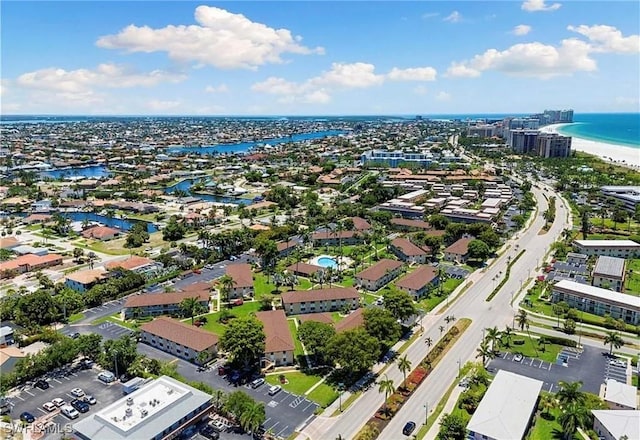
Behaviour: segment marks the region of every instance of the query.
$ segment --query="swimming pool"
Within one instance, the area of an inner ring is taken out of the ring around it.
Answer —
[[[326,268],[330,267],[333,268],[337,268],[337,263],[335,259],[331,257],[327,256],[322,256],[317,259],[317,264],[322,267]]]

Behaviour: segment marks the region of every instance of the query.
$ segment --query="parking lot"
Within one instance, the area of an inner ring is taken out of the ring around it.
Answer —
[[[181,359],[177,359],[173,356],[156,349],[145,344],[138,343],[138,352],[163,361],[174,361],[177,366],[177,371],[189,381],[199,381],[207,383],[216,389],[220,389],[226,392],[241,390],[248,394],[258,401],[264,402],[267,419],[263,426],[266,430],[270,430],[274,434],[285,438],[292,434],[296,428],[304,423],[313,416],[318,405],[302,396],[291,394],[284,390],[273,396],[268,395],[268,383],[254,390],[248,385],[237,386],[232,384],[224,377],[219,375],[215,366],[205,371],[199,371],[197,366]]]
[[[47,419],[61,427],[71,423],[75,423],[96,412],[122,397],[122,386],[118,381],[110,384],[105,384],[96,378],[100,370],[94,368],[89,370],[81,370],[67,376],[55,377],[46,379],[49,385],[49,389],[43,390],[27,385],[18,392],[13,394],[9,397],[11,408],[10,417],[15,420],[19,419],[21,413],[26,411],[34,415],[37,423]],[[57,398],[61,398],[67,403],[74,399],[70,392],[74,388],[80,388],[88,395],[92,395],[98,403],[91,405],[87,413],[81,413],[77,419],[71,421],[57,410],[50,413],[43,409],[43,404]]]
[[[101,335],[104,340],[111,339],[117,339],[125,335],[134,333],[129,329],[116,323],[110,321],[106,321],[98,324],[85,324],[69,326],[61,330],[63,334],[70,336],[75,333],[86,334],[95,333]]]
[[[498,358],[492,360],[488,365],[490,371],[504,370],[543,381],[543,390],[555,393],[558,389],[558,382],[562,381],[569,382],[582,381],[583,385],[582,390],[598,395],[601,386],[608,377],[626,383],[627,368],[611,364],[614,359],[609,357],[607,351],[593,347],[585,346],[582,352],[567,347],[560,353],[558,361],[554,364],[525,356],[521,361],[514,360],[515,354],[503,352]]]

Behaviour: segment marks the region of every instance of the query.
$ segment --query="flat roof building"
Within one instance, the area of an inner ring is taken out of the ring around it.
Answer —
[[[476,440],[518,440],[524,438],[536,409],[538,398],[543,382],[503,370],[499,370],[468,424],[469,438]]]
[[[597,259],[592,276],[592,285],[598,287],[614,290],[621,293],[624,289],[626,259],[621,258],[605,256],[601,256]]]
[[[613,379],[607,379],[605,383],[605,390],[603,399],[611,409],[618,410],[636,410],[638,407],[638,403],[637,390],[635,386],[620,382]]]
[[[598,255],[604,255],[623,258],[631,258],[637,255],[640,255],[640,244],[631,240],[574,240],[573,244],[576,251],[589,256]]]
[[[606,440],[619,440],[625,438],[629,439],[640,439],[640,411],[626,410],[628,411],[608,410],[591,410],[594,417],[594,430],[601,439]]]
[[[167,376],[162,376],[146,384],[137,390],[97,412],[89,414],[86,418],[74,424],[75,435],[80,439],[93,440],[118,440],[149,439],[158,440],[166,438],[172,438],[181,431],[199,420],[210,412],[212,408],[212,396]]]

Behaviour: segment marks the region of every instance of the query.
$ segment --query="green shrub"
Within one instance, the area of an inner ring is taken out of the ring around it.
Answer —
[[[513,343],[515,345],[524,345],[526,341],[522,340],[517,339],[519,340],[514,340]]]

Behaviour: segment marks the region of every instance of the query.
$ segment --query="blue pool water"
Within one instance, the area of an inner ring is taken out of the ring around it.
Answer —
[[[318,265],[325,268],[331,267],[332,268],[337,268],[337,264],[336,260],[330,257],[323,257],[325,256],[321,257],[317,260]]]

